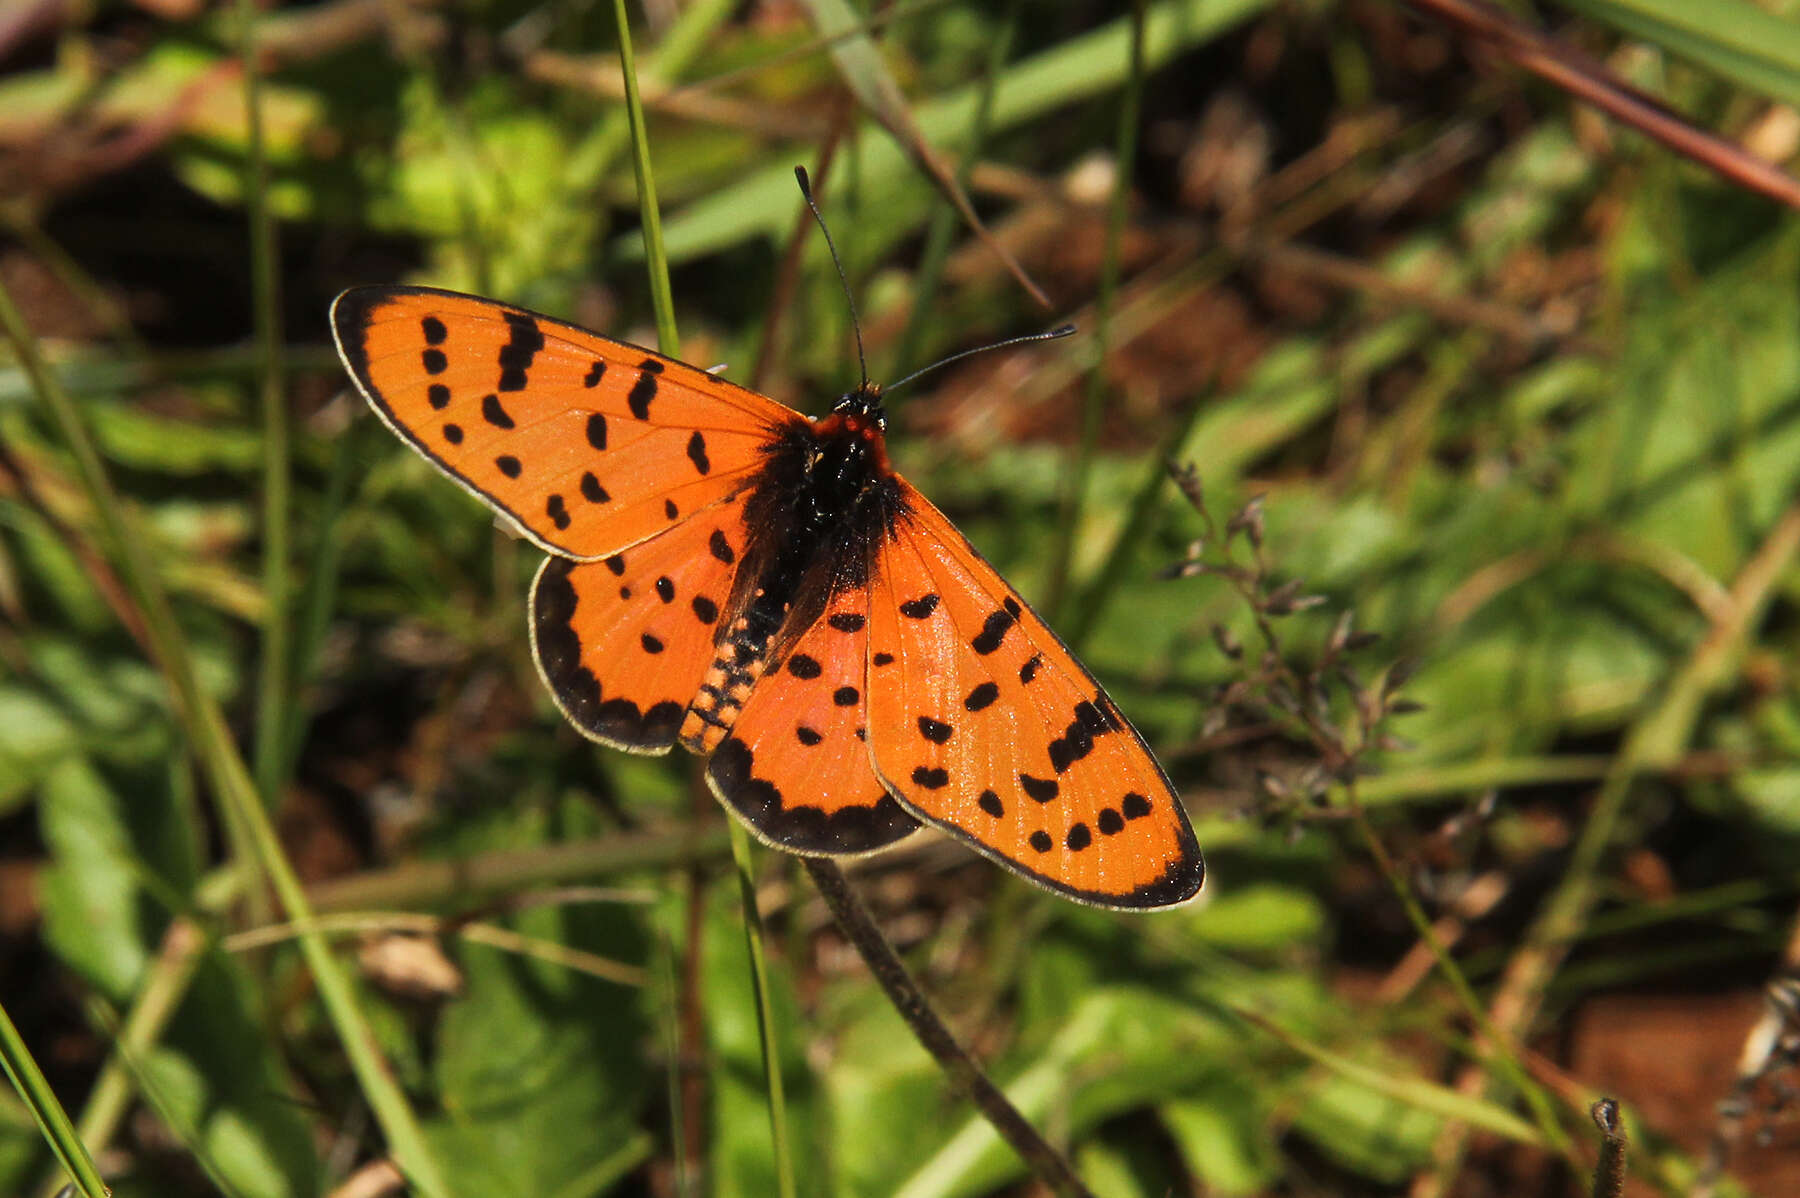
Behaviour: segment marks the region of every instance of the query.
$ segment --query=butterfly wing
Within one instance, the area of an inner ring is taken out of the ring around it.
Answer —
[[[822,615],[801,633],[782,658],[760,676],[731,729],[710,758],[707,777],[717,796],[740,815],[767,844],[793,852],[812,855],[853,855],[881,850],[917,830],[920,824],[898,804],[875,774],[866,745],[868,593],[862,586],[836,588]]]
[[[600,559],[655,535],[686,516],[722,502],[747,485],[779,431],[804,419],[772,400],[645,349],[495,301],[422,287],[358,287],[342,293],[332,306],[332,325],[340,355],[370,405],[397,434],[550,552],[585,560]]]
[[[896,499],[870,582],[869,740],[876,770],[909,809],[1037,883],[1081,901],[1117,908],[1154,908],[1184,902],[1198,893],[1205,875],[1202,857],[1184,810],[1147,746],[1083,666],[936,508],[915,489],[896,477]]]
[[[682,520],[654,537],[597,561],[583,562],[549,556],[534,580],[530,604],[533,653],[541,675],[565,716],[588,737],[631,752],[662,753],[670,747],[714,657],[718,629],[729,626],[736,578],[746,541],[744,510],[752,492],[748,491]]]

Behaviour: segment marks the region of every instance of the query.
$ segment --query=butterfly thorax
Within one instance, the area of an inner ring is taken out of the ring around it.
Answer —
[[[867,385],[842,397],[830,414],[816,421],[795,421],[768,447],[745,512],[750,538],[730,609],[737,614],[719,633],[715,659],[680,731],[685,748],[708,753],[724,739],[758,678],[780,655],[792,635],[818,619],[836,592],[865,584],[870,558],[898,508],[898,493],[886,451],[879,388]]]

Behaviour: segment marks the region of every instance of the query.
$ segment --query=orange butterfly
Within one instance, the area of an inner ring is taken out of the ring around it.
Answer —
[[[674,744],[709,757],[706,776],[715,794],[768,845],[805,855],[857,855],[885,848],[931,822],[1031,880],[1080,901],[1115,908],[1157,908],[1190,900],[1202,886],[1204,862],[1181,804],[1143,741],[1071,652],[932,504],[889,466],[880,388],[864,382],[815,422],[762,395],[653,352],[491,300],[420,287],[358,287],[335,300],[331,320],[341,358],[372,407],[397,434],[549,552],[530,595],[532,648],[542,676],[564,714],[588,737],[629,752],[664,753]]]

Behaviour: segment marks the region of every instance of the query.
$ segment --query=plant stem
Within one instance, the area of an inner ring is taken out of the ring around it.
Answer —
[[[283,384],[282,335],[277,276],[279,270],[274,225],[268,209],[266,168],[261,108],[261,72],[256,41],[257,5],[255,0],[238,0],[239,43],[247,126],[244,191],[249,240],[253,315],[260,376],[259,385],[263,440],[262,573],[265,606],[257,704],[254,774],[262,801],[271,808],[278,807],[287,759],[288,705],[294,701],[288,682],[290,661],[290,509],[291,469],[288,420]]]
[[[267,810],[215,700],[200,687],[192,657],[145,538],[132,527],[81,414],[48,367],[9,292],[0,285],[0,323],[16,349],[20,363],[67,445],[98,523],[99,538],[108,558],[118,563],[127,586],[143,614],[154,660],[167,681],[193,752],[203,766],[228,827],[242,839],[244,859],[259,862],[282,907],[293,921],[310,922],[313,913],[298,879],[281,848]],[[390,1151],[417,1191],[431,1198],[450,1194],[410,1106],[381,1055],[350,980],[322,936],[310,931],[302,933],[299,946],[355,1075],[388,1140]]]
[[[1084,390],[1080,439],[1061,499],[1058,520],[1059,535],[1048,572],[1044,610],[1054,624],[1067,598],[1077,533],[1096,450],[1105,404],[1105,372],[1110,322],[1121,271],[1120,255],[1135,160],[1143,80],[1146,69],[1144,47],[1146,15],[1145,0],[1133,0],[1131,9],[1130,64],[1120,108],[1116,144],[1116,175],[1109,207],[1088,374]]]
[[[85,1198],[104,1198],[109,1193],[61,1104],[56,1097],[3,1006],[0,1006],[0,1064],[38,1123],[48,1144]]]
[[[935,1058],[954,1090],[968,1098],[1041,1181],[1063,1198],[1093,1198],[1064,1156],[1051,1146],[984,1072],[942,1021],[837,865],[827,858],[805,857],[801,859],[841,930],[845,933],[923,1047]]]

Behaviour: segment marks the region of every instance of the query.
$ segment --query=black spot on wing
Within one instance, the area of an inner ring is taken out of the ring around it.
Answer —
[[[939,602],[939,596],[934,593],[928,593],[912,600],[901,603],[898,608],[906,617],[914,619],[924,619],[930,616],[935,610]]]
[[[1085,700],[1076,704],[1073,710],[1074,717],[1062,736],[1049,742],[1048,751],[1053,767],[1058,774],[1063,773],[1075,762],[1087,756],[1092,751],[1096,737],[1114,731],[1117,725],[1102,709],[1092,702]]]
[[[676,519],[679,514],[679,509],[673,500],[665,498],[664,503],[664,507],[665,517],[670,520]]]
[[[462,443],[464,435],[462,428],[454,423],[446,423],[443,427],[443,433],[445,440],[454,445]]]
[[[810,747],[820,744],[824,738],[822,734],[807,725],[802,724],[796,726],[796,738],[803,745]]]
[[[586,438],[590,446],[596,450],[602,451],[606,450],[608,429],[604,414],[596,412],[590,414],[586,423]]]
[[[435,375],[443,373],[448,367],[447,357],[442,351],[434,348],[423,351],[421,358],[421,363],[424,369],[428,374]]]
[[[427,345],[434,346],[440,345],[446,340],[448,333],[446,327],[438,317],[429,314],[421,320],[421,329]]]
[[[432,383],[427,390],[427,396],[430,406],[435,410],[442,410],[448,406],[451,396],[449,388],[442,384]]]
[[[809,680],[819,677],[823,671],[822,666],[815,658],[803,653],[794,653],[786,663],[789,673],[798,678]]]
[[[1125,819],[1136,819],[1145,817],[1151,814],[1152,805],[1149,799],[1145,796],[1136,792],[1129,792],[1122,797],[1121,808]]]
[[[847,707],[856,704],[860,697],[858,690],[852,686],[841,686],[834,691],[832,697],[834,705],[841,707]]]
[[[953,733],[952,725],[938,721],[926,715],[920,715],[918,719],[918,727],[921,735],[927,740],[937,744],[942,744],[948,741]]]
[[[660,654],[665,648],[664,643],[658,638],[647,632],[641,635],[640,642],[646,652],[652,654]]]
[[[1057,798],[1060,788],[1055,779],[1039,779],[1031,775],[1021,772],[1018,776],[1022,788],[1029,797],[1040,803],[1047,803]]]
[[[610,495],[592,472],[584,472],[580,482],[580,490],[584,498],[593,503],[604,503],[610,501]]]
[[[1092,842],[1092,833],[1085,823],[1077,822],[1069,828],[1065,841],[1066,846],[1072,851],[1081,851],[1087,848]]]
[[[983,710],[999,698],[999,687],[991,680],[982,682],[972,689],[964,701],[965,708],[972,712]]]
[[[658,383],[655,372],[649,369],[652,363],[646,361],[642,372],[632,386],[627,397],[628,406],[635,418],[641,421],[647,421],[649,416],[649,408],[657,393]],[[660,363],[656,367],[660,371]]]
[[[496,468],[504,475],[509,478],[516,479],[522,475],[522,465],[518,458],[511,455],[501,455],[495,458]]]
[[[704,624],[711,625],[717,620],[720,611],[715,601],[703,595],[696,595],[691,601],[690,605],[697,619]]]
[[[1054,842],[1046,832],[1039,830],[1031,835],[1028,842],[1037,853],[1047,853],[1053,846]]]
[[[655,581],[654,588],[661,601],[666,604],[672,602],[675,596],[675,587],[673,581],[666,576],[661,576]]]
[[[499,351],[500,379],[496,390],[506,392],[523,390],[527,384],[529,371],[536,354],[545,347],[545,339],[535,319],[526,313],[508,312],[504,317],[510,329],[510,339]]]
[[[489,393],[482,401],[482,414],[485,421],[496,428],[510,430],[516,427],[515,422],[501,403],[497,394]]]
[[[715,529],[708,540],[709,550],[714,558],[724,564],[732,564],[735,559],[735,554],[731,547],[722,530]]]
[[[855,632],[861,630],[865,624],[865,618],[862,614],[854,612],[836,612],[829,616],[827,622],[833,629],[847,633]]]
[[[982,630],[971,640],[971,646],[980,655],[988,655],[999,649],[1008,631],[1016,621],[1016,616],[1005,610],[996,610],[988,615],[984,622]]]
[[[571,523],[571,518],[566,508],[563,498],[560,494],[551,494],[546,501],[546,514],[558,530],[567,530]]]
[[[916,784],[926,789],[933,790],[941,789],[948,785],[949,779],[947,771],[940,767],[919,766],[914,769],[911,775],[911,780]]]
[[[1097,821],[1098,829],[1107,836],[1115,835],[1125,827],[1124,820],[1116,809],[1109,807],[1103,809],[1099,814]]]
[[[583,379],[583,387],[592,388],[598,385],[604,375],[606,368],[606,362],[597,359],[592,362],[589,370]]]
[[[696,428],[691,435],[687,444],[686,451],[687,456],[700,475],[705,475],[710,472],[710,462],[707,455],[704,434]]]
[[[996,819],[1004,816],[1005,812],[1004,806],[998,795],[991,788],[983,791],[978,800],[978,806],[985,812]]]
[[[1019,679],[1022,684],[1030,684],[1036,676],[1042,664],[1043,658],[1038,654],[1034,654],[1019,670]]]
[[[605,566],[616,576],[622,576],[626,568],[624,558],[619,554],[614,554],[604,559]]]

